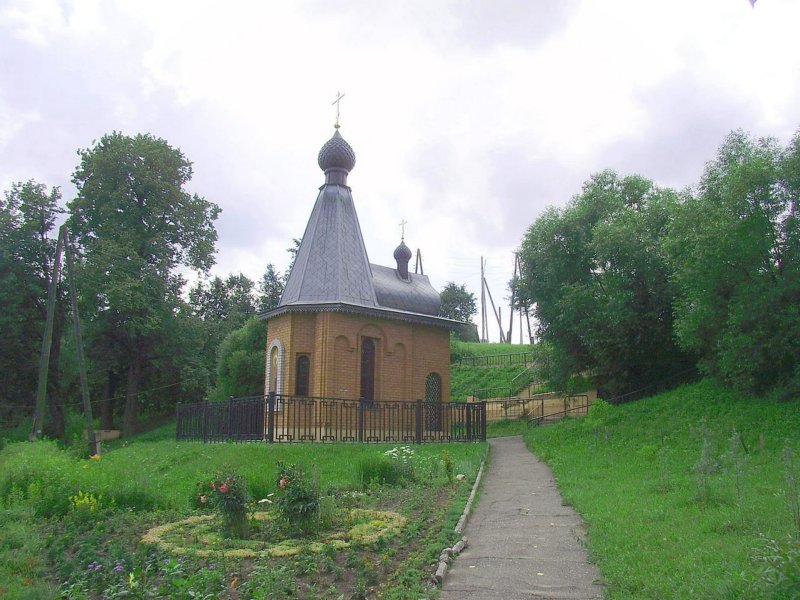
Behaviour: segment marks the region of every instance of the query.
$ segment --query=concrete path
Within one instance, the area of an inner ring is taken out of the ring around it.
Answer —
[[[490,453],[479,498],[464,532],[469,545],[454,561],[445,578],[441,594],[443,600],[591,599],[602,598],[602,587],[594,582],[601,579],[597,568],[588,562],[587,554],[582,543],[584,527],[581,517],[571,507],[563,506],[550,469],[527,450],[520,436],[490,439]]]

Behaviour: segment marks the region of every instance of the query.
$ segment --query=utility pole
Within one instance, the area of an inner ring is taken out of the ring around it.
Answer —
[[[60,279],[62,250],[66,258],[68,283],[70,296],[72,317],[76,342],[76,350],[89,448],[90,456],[99,453],[95,434],[91,407],[77,304],[77,296],[74,280],[73,260],[66,223],[60,227],[48,293],[46,322],[40,359],[37,392],[37,402],[32,431],[30,438],[32,440],[41,438],[53,331],[53,323],[58,280]]]
[[[41,439],[44,419],[44,411],[46,400],[50,353],[52,342],[55,307],[57,292],[57,283],[60,276],[61,266],[61,255],[65,232],[65,228],[61,227],[59,231],[56,248],[48,289],[45,328],[42,343],[39,365],[36,402],[32,430],[29,437],[30,441]]]
[[[481,333],[481,342],[485,343],[488,341],[487,336],[487,321],[486,300],[484,288],[485,288],[485,261],[483,257],[481,257],[481,322],[482,326]]]

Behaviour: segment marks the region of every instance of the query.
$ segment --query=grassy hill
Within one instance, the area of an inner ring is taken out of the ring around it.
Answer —
[[[742,397],[707,380],[628,405],[612,406],[602,403],[584,420],[566,420],[556,425],[531,429],[525,435],[528,446],[552,467],[565,500],[583,514],[589,525],[589,549],[599,566],[612,598],[800,598],[800,405]]]
[[[524,365],[519,363],[509,365],[488,367],[484,366],[474,367],[467,363],[459,364],[462,358],[528,353],[535,356],[539,350],[536,346],[492,343],[472,343],[453,340],[451,344],[451,400],[456,401],[464,401],[469,396],[473,395],[475,390],[490,388],[512,388],[510,393],[515,393],[526,386],[528,381],[524,378],[513,381],[524,369]]]

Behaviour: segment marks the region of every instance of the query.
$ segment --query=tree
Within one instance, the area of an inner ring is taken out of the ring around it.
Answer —
[[[256,311],[253,289],[255,284],[247,277],[241,273],[237,275],[230,275],[224,280],[217,276],[207,283],[201,280],[189,291],[189,303],[193,313],[200,321],[200,326],[204,333],[201,353],[203,357],[203,362],[211,375],[216,372],[217,358],[220,345],[226,336],[243,325]]]
[[[263,276],[259,283],[258,288],[259,293],[258,302],[258,308],[259,312],[265,312],[273,309],[277,307],[284,289],[285,281],[276,271],[273,264],[269,263]]]
[[[192,177],[192,166],[179,149],[172,148],[166,141],[147,134],[130,137],[116,132],[104,136],[91,148],[78,151],[81,159],[72,179],[79,193],[69,205],[71,213],[69,224],[81,251],[80,287],[84,304],[95,323],[89,333],[95,342],[102,341],[125,374],[125,405],[123,429],[126,434],[136,430],[139,408],[139,387],[145,368],[165,357],[165,336],[181,305],[180,293],[184,282],[177,272],[178,267],[189,267],[205,273],[213,263],[217,235],[213,224],[220,211],[216,205],[183,189]]]
[[[703,370],[744,391],[760,394],[779,386],[790,392],[800,391],[800,369],[796,366],[800,352],[800,208],[800,131],[784,149],[773,139],[754,140],[741,131],[734,131],[727,137],[714,160],[707,165],[696,195],[689,198],[676,217],[672,233],[667,242],[680,294],[675,303],[677,339],[683,347],[699,354]]]
[[[572,374],[590,371],[598,384],[613,394],[651,383],[691,366],[691,359],[677,347],[673,339],[671,308],[675,293],[670,283],[669,266],[659,241],[668,229],[678,198],[673,191],[656,188],[650,181],[638,176],[621,178],[610,170],[592,176],[581,192],[563,210],[549,209],[528,229],[521,247],[521,275],[512,285],[522,305],[534,308],[541,338],[552,344],[555,384],[565,385]]]
[[[439,316],[452,319],[466,323],[471,323],[473,315],[477,312],[475,295],[466,290],[465,284],[458,285],[453,282],[448,282],[440,295],[440,302]]]
[[[264,394],[266,322],[256,317],[250,319],[241,327],[231,332],[220,345],[217,372],[217,384],[211,395],[216,399],[222,399],[232,396],[242,396],[259,395]]]
[[[61,198],[59,188],[54,187],[48,192],[46,186],[30,180],[24,183],[15,183],[0,201],[0,329],[3,333],[0,355],[0,414],[14,412],[10,407],[15,406],[18,410],[32,406],[36,388],[38,362],[45,319],[47,292],[50,281],[56,241],[49,236],[53,232]],[[64,418],[58,369],[61,346],[60,333],[63,328],[65,312],[63,302],[59,302],[55,313],[54,338],[51,354],[49,387],[51,422],[50,433],[60,437],[64,431]]]

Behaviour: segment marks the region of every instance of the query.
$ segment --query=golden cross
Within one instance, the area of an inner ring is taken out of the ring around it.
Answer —
[[[409,224],[408,223],[407,221],[403,220],[401,220],[400,224],[399,224],[401,228],[401,241],[404,241],[404,233],[405,225]]]
[[[336,104],[336,121],[334,127],[339,130],[340,127],[339,121],[340,111],[340,100],[346,95],[339,92],[337,92],[337,96],[332,105]]]

